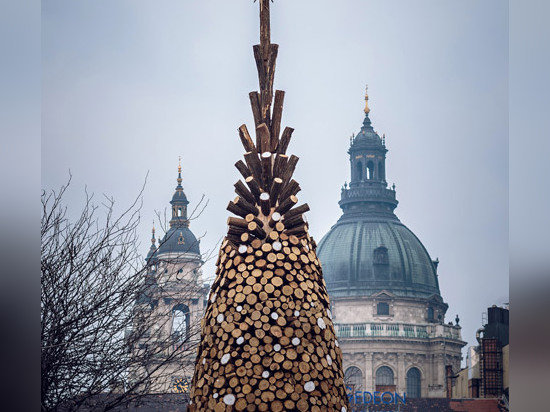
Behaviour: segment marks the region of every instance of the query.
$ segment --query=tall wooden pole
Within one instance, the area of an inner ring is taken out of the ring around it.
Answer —
[[[190,395],[190,411],[196,411],[327,411],[346,412],[349,408],[342,371],[342,354],[335,335],[327,292],[316,250],[316,242],[310,237],[304,213],[310,209],[307,204],[298,205],[299,185],[292,177],[299,158],[286,154],[294,128],[286,127],[279,139],[285,92],[277,90],[273,97],[273,84],[278,45],[270,43],[269,0],[260,0],[260,44],[253,47],[258,73],[260,92],[250,92],[251,107],[254,118],[256,138],[251,137],[245,124],[239,127],[239,136],[245,151],[244,160],[234,164],[245,179],[234,184],[237,197],[226,208],[237,216],[228,218],[228,231],[218,255],[216,274],[201,327],[202,333]]]

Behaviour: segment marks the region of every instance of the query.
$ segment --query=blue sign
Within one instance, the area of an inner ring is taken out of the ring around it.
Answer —
[[[395,392],[382,392],[376,391],[372,393],[367,391],[362,392],[357,390],[354,394],[353,389],[349,386],[347,386],[348,392],[348,396],[350,404],[358,405],[360,404],[369,405],[367,404],[380,405],[391,405],[406,404],[406,392],[401,395]]]

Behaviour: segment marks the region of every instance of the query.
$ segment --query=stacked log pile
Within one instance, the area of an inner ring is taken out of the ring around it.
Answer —
[[[228,233],[222,244],[217,263],[217,270],[202,325],[202,333],[190,396],[190,411],[345,411],[349,408],[343,380],[342,357],[334,331],[328,296],[319,261],[315,253],[316,243],[310,236],[304,214],[310,209],[307,204],[297,206],[300,186],[292,177],[299,158],[286,152],[294,129],[288,127],[280,134],[284,92],[276,90],[272,110],[274,69],[278,46],[269,41],[269,0],[260,0],[261,33],[259,45],[253,47],[258,69],[261,92],[249,93],[256,128],[255,143],[244,124],[239,129],[239,135],[245,150],[244,160],[234,164],[244,178],[235,184],[236,198],[229,202],[227,209],[237,216],[228,217]]]

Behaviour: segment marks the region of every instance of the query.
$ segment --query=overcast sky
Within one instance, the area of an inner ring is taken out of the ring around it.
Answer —
[[[364,116],[364,87],[368,82],[370,115],[375,130],[386,135],[388,184],[396,183],[398,203],[397,216],[419,237],[433,259],[438,258],[441,295],[449,305],[446,322],[460,315],[463,337],[471,346],[488,305],[508,303],[508,2],[500,0],[455,1],[277,0],[272,5],[272,42],[280,45],[274,87],[286,91],[283,125],[296,128],[289,150],[301,158],[294,176],[303,188],[298,197],[309,204],[310,231],[318,242],[342,214],[338,205],[341,184],[349,180],[348,146],[350,134],[359,132]],[[253,125],[247,94],[259,86],[251,46],[259,42],[258,4],[248,0],[175,1],[101,0],[82,2],[50,0],[42,3],[42,188],[59,188],[72,172],[73,184],[66,201],[77,209],[84,197],[84,186],[93,193],[112,195],[121,207],[134,201],[148,173],[142,208],[141,249],[147,253],[154,211],[166,208],[176,185],[178,157],[182,156],[183,186],[193,208],[203,194],[210,200],[207,209],[190,227],[201,240],[201,251],[213,250],[226,231],[227,202],[234,197],[233,184],[240,177],[233,165],[244,153],[236,129],[242,124]],[[213,261],[204,266],[205,277],[213,278]]]

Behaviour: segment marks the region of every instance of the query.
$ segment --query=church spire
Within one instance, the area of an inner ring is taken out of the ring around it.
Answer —
[[[170,226],[175,226],[183,225],[187,227],[189,223],[187,215],[187,206],[189,203],[185,194],[182,186],[181,165],[181,156],[179,157],[178,170],[177,185],[175,189],[176,190],[170,202],[172,206],[172,218],[170,221]]]
[[[179,156],[178,171],[178,176],[177,181],[178,185],[177,188],[181,186],[182,181],[181,172],[181,156]]]
[[[151,240],[151,244],[150,248],[146,257],[146,262],[150,263],[149,262],[154,255],[157,249],[156,243],[155,232],[154,222],[153,220],[152,235]]]
[[[366,85],[365,96],[365,107],[364,111],[366,114],[370,113],[370,110],[368,104],[369,97],[368,96],[368,85]]]

